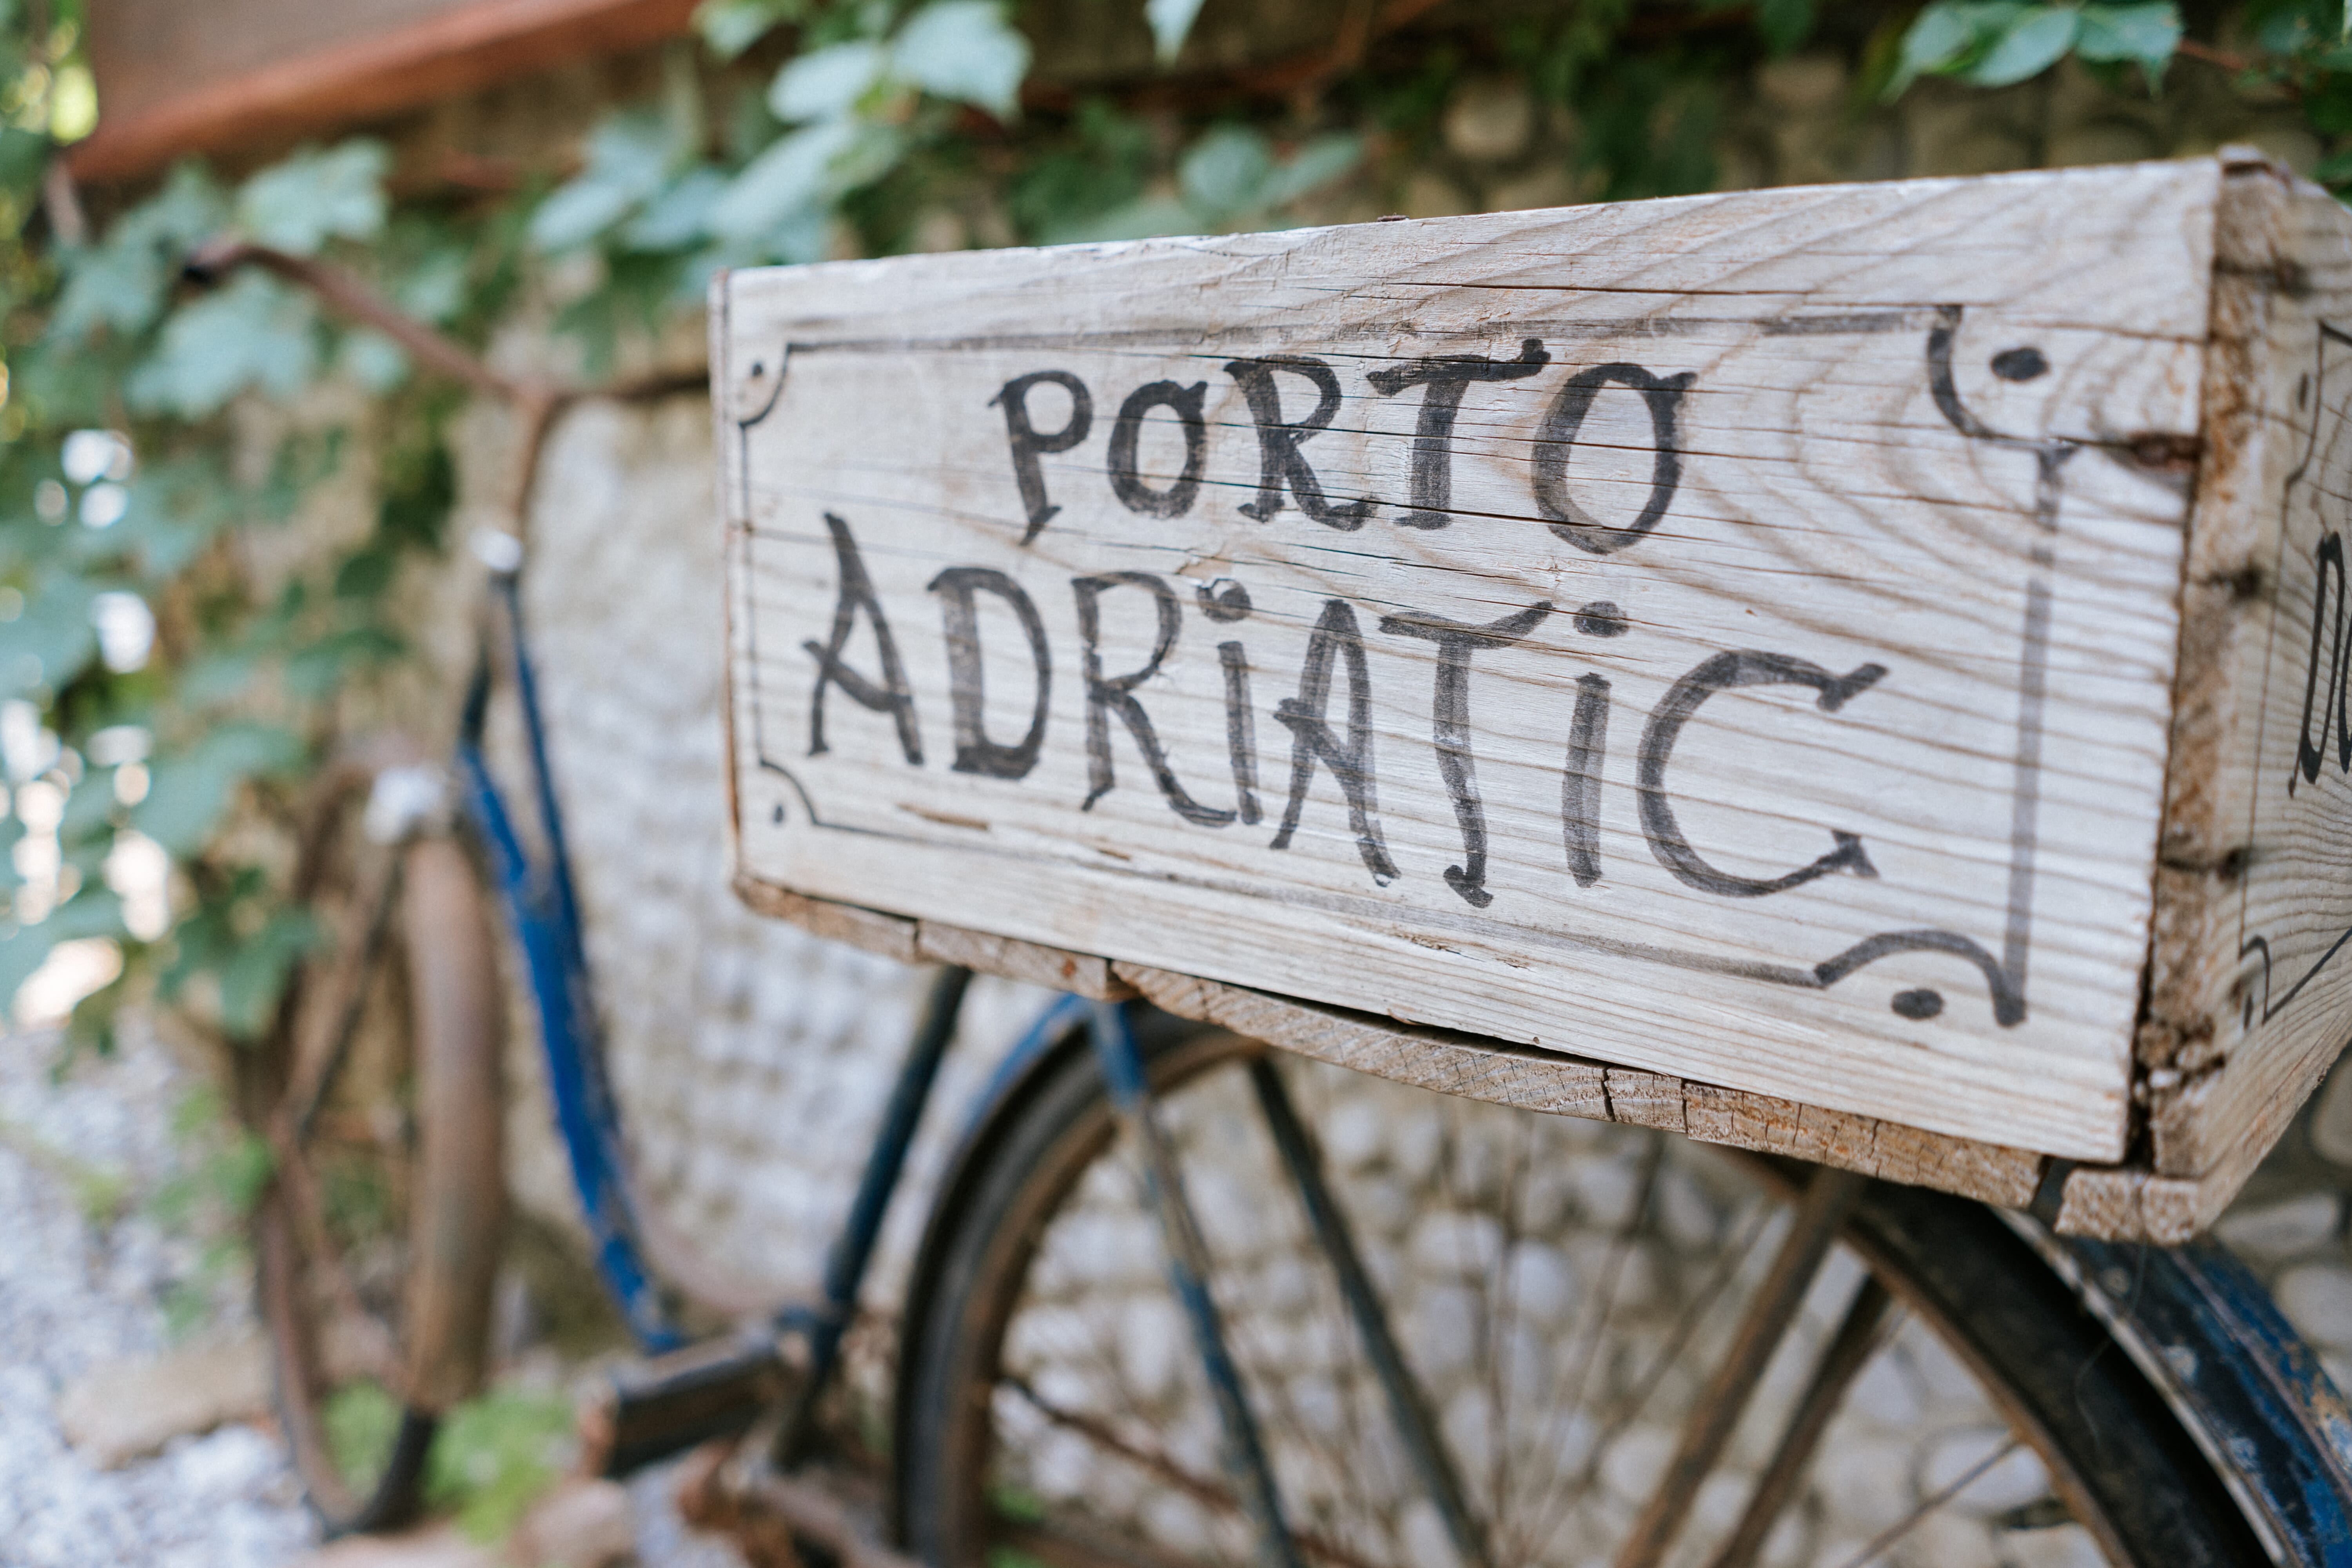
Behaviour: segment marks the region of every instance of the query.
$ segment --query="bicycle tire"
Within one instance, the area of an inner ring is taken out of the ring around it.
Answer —
[[[2052,1489],[2112,1562],[2170,1568],[2266,1563],[2270,1557],[2190,1432],[2090,1310],[2005,1219],[1985,1207],[1927,1190],[1869,1183],[1841,1235],[1877,1279],[1973,1371],[2015,1432],[2040,1455]],[[998,1102],[965,1142],[933,1215],[912,1278],[902,1334],[894,1451],[894,1521],[905,1547],[937,1568],[989,1563],[992,1543],[1009,1538],[1037,1547],[1036,1532],[1007,1531],[989,1496],[1005,1336],[1049,1222],[1114,1143],[1114,1123],[1096,1064],[1080,1035],[1049,1056]],[[1165,1096],[1265,1049],[1252,1042],[1160,1017],[1137,1029],[1156,1093]],[[1150,1543],[1097,1532],[1076,1554],[1036,1550],[1034,1557],[1165,1563],[1178,1559]],[[1752,1160],[1749,1166],[1765,1183],[1787,1187],[1808,1168]]]
[[[395,1365],[383,1369],[400,1406],[399,1423],[379,1474],[358,1487],[343,1475],[330,1441],[324,1410],[337,1383],[309,1279],[306,1237],[318,1234],[285,1170],[289,1133],[280,1105],[270,1128],[282,1167],[262,1194],[254,1216],[257,1300],[269,1342],[275,1405],[308,1500],[328,1537],[394,1528],[417,1515],[430,1446],[443,1413],[480,1389],[486,1372],[493,1294],[504,1221],[502,1053],[504,1003],[495,963],[496,938],[475,868],[463,846],[446,834],[415,837],[398,849],[400,944],[407,1002],[415,1128]]]

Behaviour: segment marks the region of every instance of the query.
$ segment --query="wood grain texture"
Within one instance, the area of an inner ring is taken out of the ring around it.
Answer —
[[[2124,1154],[2179,649],[2189,466],[2200,437],[2221,164],[2203,163],[1782,192],[1293,233],[734,273],[716,287],[740,868],[747,879],[907,917],[1607,1063],[1627,1114],[1682,1120],[1685,1081],[1819,1108],[1807,1144],[1834,1151],[1867,1122],[2100,1162]]]
[[[101,100],[100,125],[68,154],[76,176],[99,182],[136,178],[190,153],[224,152],[364,121],[585,56],[635,50],[688,30],[695,0],[340,0],[325,5],[282,0],[90,0],[89,46]]]
[[[903,963],[957,964],[982,973],[1046,986],[1097,1000],[1121,1001],[1137,994],[1103,959],[929,921],[919,921],[835,901],[809,899],[739,874],[733,887],[747,906],[762,914],[792,922],[816,935]]]
[[[2152,1175],[2128,1197],[2158,1230],[2204,1223],[2232,1194],[2341,1050],[2352,1024],[2352,842],[2351,735],[2347,734],[2345,531],[2352,514],[2352,220],[2332,196],[2250,159],[2233,165],[2222,189],[2205,398],[2205,440],[2183,589],[2183,626],[2147,1012],[2137,1045],[2147,1089]],[[2084,1179],[2085,1205],[2126,1203],[2121,1177]]]
[[[1120,964],[1117,971],[1156,1005],[1180,1016],[1217,1025],[1318,1059],[1442,1092],[1538,1110],[1659,1128],[1706,1142],[1840,1166],[1886,1180],[1929,1185],[2002,1205],[2021,1207],[2032,1201],[2043,1167],[2043,1157],[2020,1149],[1970,1142],[1772,1099],[1392,1022],[1138,965]]]
[[[1136,994],[1131,986],[1115,975],[1108,960],[925,921],[918,932],[918,952],[925,961],[961,965],[978,971],[1069,992],[1093,1000],[1119,1001]]]
[[[919,921],[828,900],[809,899],[739,873],[733,881],[734,890],[746,905],[761,914],[792,922],[816,935],[906,963],[920,963]]]
[[[2228,1151],[2214,1168],[2194,1178],[2167,1175],[2138,1166],[2080,1167],[2066,1173],[2055,1227],[2062,1234],[2175,1245],[2195,1238],[2217,1220],[2268,1151],[2269,1143],[2249,1140]]]

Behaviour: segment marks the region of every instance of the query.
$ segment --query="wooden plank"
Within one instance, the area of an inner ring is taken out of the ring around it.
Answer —
[[[2200,415],[2221,163],[1762,193],[1329,230],[737,272],[716,285],[740,866],[751,880],[969,930],[1611,1065],[1603,1089],[1672,1121],[1657,1080],[1695,1081],[1962,1141],[2103,1162],[2124,1155],[2181,625],[2178,598]],[[1794,1118],[1808,1148],[1850,1152],[1864,1123]]]
[[[1710,1142],[1826,1163],[1889,1180],[1932,1186],[2015,1208],[2031,1203],[2045,1162],[2032,1152],[1956,1140],[1711,1086],[1635,1072],[1392,1022],[1137,965],[1120,964],[1117,970],[1158,1006],[1182,1016],[1210,1022],[1318,1059],[1442,1092],[1540,1111],[1663,1128]]]
[[[286,0],[90,0],[88,45],[102,107],[99,129],[69,153],[72,171],[82,179],[114,182],[151,174],[179,155],[235,150],[352,125],[581,58],[639,49],[688,30],[696,0],[341,0],[330,5]]]
[[[2184,623],[2148,1004],[2138,1043],[2148,1089],[2152,1180],[2133,1201],[2176,1216],[2150,1227],[2200,1223],[2229,1198],[2340,1051],[2352,1026],[2352,738],[2344,731],[2345,524],[2352,519],[2352,219],[2330,195],[2256,161],[2234,166],[2224,187],[2207,385],[2207,439],[2184,588]]]
[[[2067,1173],[2055,1227],[2061,1234],[2175,1245],[2192,1239],[2217,1220],[2259,1164],[2270,1145],[2249,1140],[2228,1151],[2216,1167],[2196,1177],[2168,1176],[2139,1166],[2081,1167]]]
[[[906,963],[921,963],[919,922],[839,902],[810,899],[739,874],[732,884],[740,899],[757,913],[789,921],[822,937]]]
[[[949,963],[1068,992],[1095,1000],[1121,1001],[1135,994],[1133,988],[1112,973],[1110,964],[1105,959],[924,921],[916,943],[919,956],[927,962]]]

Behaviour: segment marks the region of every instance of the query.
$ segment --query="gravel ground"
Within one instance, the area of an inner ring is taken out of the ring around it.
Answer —
[[[131,1046],[111,1060],[86,1062],[59,1083],[50,1079],[58,1042],[46,1034],[0,1036],[0,1563],[9,1568],[84,1568],[118,1563],[168,1568],[272,1568],[312,1544],[314,1531],[278,1446],[262,1430],[241,1426],[176,1442],[157,1458],[101,1472],[67,1446],[56,1418],[56,1399],[70,1381],[106,1360],[154,1353],[167,1345],[165,1300],[202,1274],[198,1246],[169,1236],[142,1207],[177,1171],[172,1113],[189,1090],[159,1047]],[[128,1204],[112,1224],[92,1225],[75,1168],[119,1176]],[[217,1313],[230,1331],[241,1326],[232,1295]]]
[[[152,1041],[129,1041],[111,1059],[83,1059],[60,1079],[52,1074],[59,1046],[54,1034],[0,1035],[0,1568],[279,1568],[314,1547],[318,1535],[273,1433],[243,1424],[177,1441],[155,1458],[102,1472],[67,1444],[57,1417],[57,1400],[72,1381],[106,1361],[154,1354],[171,1344],[169,1303],[196,1291],[212,1332],[236,1333],[252,1326],[241,1277],[205,1267],[203,1242],[172,1233],[152,1216],[156,1198],[205,1155],[173,1136],[173,1115],[196,1087]],[[671,1503],[672,1467],[645,1471],[631,1482],[640,1562],[651,1568],[741,1568],[731,1549],[686,1529]],[[93,1221],[89,1177],[102,1176],[119,1199],[111,1221]]]

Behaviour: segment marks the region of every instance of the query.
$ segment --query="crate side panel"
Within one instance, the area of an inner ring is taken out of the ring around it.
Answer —
[[[738,275],[732,281],[730,491],[741,869],[812,896],[1616,1064],[1985,1141],[2099,1160],[2121,1155],[2167,734],[2186,496],[2168,456],[2195,436],[2218,164],[1790,191],[1267,236],[845,264]]]
[[[2327,194],[2275,172],[2250,171],[2231,180],[2218,279],[2212,477],[2201,482],[2189,578],[2189,658],[2212,666],[2205,695],[2185,693],[2166,840],[2156,987],[2140,1047],[2151,1088],[2155,1170],[2167,1177],[2204,1177],[2226,1168],[2242,1173],[2275,1139],[2352,1032],[2352,678],[2346,576],[2352,511],[2352,217]]]

